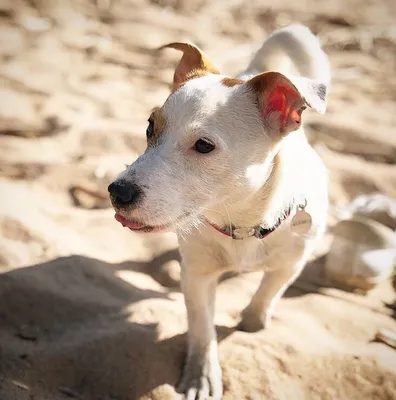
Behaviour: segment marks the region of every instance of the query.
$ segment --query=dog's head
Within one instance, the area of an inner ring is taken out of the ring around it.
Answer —
[[[271,173],[271,164],[278,145],[286,135],[300,127],[302,111],[308,106],[324,113],[326,89],[325,85],[305,78],[290,79],[278,72],[268,72],[243,80],[224,77],[203,52],[191,44],[173,43],[166,46],[183,51],[183,56],[175,71],[171,94],[162,106],[154,110],[148,120],[146,151],[109,186],[112,202],[117,212],[116,219],[133,230],[156,231],[188,222],[194,223],[205,210],[249,196],[263,186]]]

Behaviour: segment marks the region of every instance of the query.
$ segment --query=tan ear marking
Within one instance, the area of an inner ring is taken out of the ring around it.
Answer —
[[[227,77],[222,80],[223,85],[224,85],[228,87],[234,87],[234,86],[243,84],[245,81],[241,79],[237,78],[231,78]]]
[[[158,50],[162,50],[166,48],[172,48],[183,52],[183,55],[178,65],[175,70],[172,91],[173,92],[188,80],[210,74],[219,74],[219,70],[217,68],[206,55],[206,54],[193,44],[186,43],[174,42],[175,43],[170,43],[159,48]]]

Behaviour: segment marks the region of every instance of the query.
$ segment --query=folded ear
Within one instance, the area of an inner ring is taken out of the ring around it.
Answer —
[[[314,109],[320,113],[324,113],[326,108],[326,95],[327,89],[326,85],[320,82],[305,78],[299,77],[288,78],[282,74],[277,72],[267,72],[255,76],[247,82],[251,89],[255,91],[258,97],[258,102],[260,110],[265,122],[270,128],[275,129],[283,135],[285,135],[292,131],[296,130],[300,127],[302,111],[308,106]]]
[[[215,66],[203,52],[199,48],[192,44],[175,42],[160,47],[159,50],[167,48],[171,48],[182,51],[183,55],[175,71],[172,89],[173,92],[184,83],[190,79],[212,73],[213,74],[219,74],[219,70]]]

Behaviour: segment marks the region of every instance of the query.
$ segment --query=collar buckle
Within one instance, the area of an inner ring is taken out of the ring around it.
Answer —
[[[232,237],[235,239],[243,239],[249,237],[255,236],[255,229],[253,228],[234,228],[232,232]]]

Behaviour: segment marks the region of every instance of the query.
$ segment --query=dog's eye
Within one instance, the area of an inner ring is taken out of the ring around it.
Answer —
[[[149,124],[147,128],[146,133],[147,138],[150,138],[154,133],[154,121],[151,119],[148,120]]]
[[[208,153],[214,150],[215,146],[212,142],[205,138],[201,138],[203,139],[200,139],[195,143],[194,148],[197,152],[205,154],[206,153]]]

